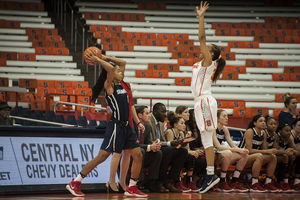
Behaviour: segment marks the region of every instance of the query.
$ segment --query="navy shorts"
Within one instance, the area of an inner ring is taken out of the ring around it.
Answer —
[[[104,140],[101,146],[101,149],[110,152],[122,153],[122,150],[129,149],[133,149],[140,146],[138,141],[137,136],[134,130],[127,121],[126,123],[116,120],[112,119],[107,123],[106,130]]]

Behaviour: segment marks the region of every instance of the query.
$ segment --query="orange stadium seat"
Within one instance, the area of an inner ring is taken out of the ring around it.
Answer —
[[[296,24],[287,24],[287,28],[290,29],[300,29],[300,23]]]
[[[61,95],[60,97],[60,101],[68,102],[75,103],[76,101],[75,100],[75,96],[71,96],[69,97],[66,95]]]
[[[221,53],[229,53],[232,51],[229,49],[232,49],[228,46],[220,46],[220,49]]]
[[[179,58],[177,59],[178,61],[179,66],[180,65],[189,66],[193,66],[194,62],[192,58]]]
[[[168,48],[168,52],[173,52],[176,51],[174,52],[179,51],[183,51],[184,49],[184,45],[169,45]]]
[[[292,30],[290,29],[277,29],[277,34],[276,32],[277,35],[290,36],[292,35]]]
[[[31,34],[35,35],[39,35],[43,34],[43,29],[39,28],[32,28],[26,27],[26,35],[33,35]]]
[[[265,23],[279,23],[280,21],[280,17],[265,17]]]
[[[0,20],[0,28],[5,28],[6,24],[6,21],[1,19]]]
[[[226,22],[212,22],[212,29],[223,28],[227,28],[228,27],[228,23]]]
[[[245,101],[241,100],[228,100],[227,103],[228,108],[245,108]]]
[[[292,30],[292,36],[300,36],[300,29],[294,29],[296,30]]]
[[[19,87],[22,88],[32,89],[37,88],[37,80],[35,79],[27,79],[19,78]]]
[[[242,22],[241,25],[242,23],[242,27],[240,28],[251,29],[256,29],[257,25],[255,22],[249,23],[251,22]]]
[[[300,82],[300,73],[290,73],[289,76],[289,80],[292,81]]]
[[[278,61],[276,60],[262,60],[262,67],[269,68],[278,68]]]
[[[17,60],[17,52],[0,52],[0,57],[2,58],[6,58],[6,60]]]
[[[194,46],[194,40],[186,40],[182,39],[184,40],[177,40],[180,42],[177,44],[181,45]]]
[[[275,81],[289,81],[289,77],[290,78],[288,73],[273,73],[272,76],[272,80]]]
[[[36,55],[33,53],[19,53],[19,60],[22,61],[36,61]]]
[[[44,41],[45,39],[45,35],[42,34],[36,35],[33,34],[28,36],[28,40],[29,42],[38,41]]]
[[[103,37],[105,38],[101,38],[101,42],[102,44],[105,43],[117,43],[117,39],[119,38],[107,37]]]
[[[244,48],[259,48],[259,42],[255,41],[253,42],[244,42]]]
[[[186,45],[182,46],[184,47],[184,51],[191,52],[199,52],[200,50],[200,46]]]
[[[0,77],[0,86],[3,87],[9,87],[9,79],[5,77]]]
[[[156,33],[142,33],[142,36],[141,34],[142,38],[151,39],[157,39]]]
[[[148,70],[167,70],[167,68],[166,64],[162,63],[148,63]]]
[[[119,44],[115,42],[116,43],[108,43],[110,44],[104,43],[103,45],[103,49],[101,50],[106,51],[118,51],[119,49]]]
[[[118,46],[119,51],[128,51],[133,52],[134,50],[134,46],[130,44],[119,44],[119,48]]]
[[[61,88],[72,88],[72,82],[70,81],[54,81],[54,85],[56,89]]]
[[[38,87],[42,88],[40,87],[46,88],[53,87],[54,89],[55,85],[55,81],[53,80],[37,80],[37,87]]]
[[[246,29],[243,28],[235,29],[232,28],[230,31],[230,35],[233,36],[245,36],[246,34]]]
[[[261,35],[259,36],[254,36],[254,41],[257,41],[261,43],[269,43],[270,41],[269,36],[267,35]]]
[[[23,92],[19,92],[18,95],[18,101],[21,102],[26,102],[25,93]]]
[[[294,23],[295,25],[296,21],[296,17],[281,17],[281,23],[292,24]]]
[[[251,107],[251,114],[253,118],[254,116],[260,114],[258,115],[262,115],[264,116],[269,115],[269,108],[267,107]]]
[[[270,23],[257,23],[257,28],[260,29],[271,29],[272,28],[272,24]]]
[[[145,38],[132,38],[132,45],[146,46],[147,44],[147,39]]]
[[[236,72],[240,74],[246,74],[246,66],[238,66],[232,65],[234,66],[229,66],[231,71],[234,72]],[[227,68],[227,67],[228,66],[224,67]]]
[[[175,85],[178,86],[190,86],[191,84],[191,77],[175,77]]]
[[[151,10],[166,10],[166,3],[164,2],[152,2],[151,8],[153,9]]]
[[[92,32],[101,31],[105,32],[106,30],[106,26],[104,25],[91,25],[90,28],[91,33]]]
[[[29,10],[29,4],[24,2],[16,2],[12,3],[14,4],[14,10]]]
[[[286,29],[287,28],[287,24],[283,23],[272,23],[272,28],[275,29]]]
[[[49,48],[50,47],[61,48],[65,48],[65,41],[48,41]]]
[[[69,55],[69,49],[67,48],[57,48],[53,47],[52,50],[52,55],[66,55],[64,56]]]
[[[86,96],[84,95],[91,96],[91,88],[75,88],[74,91],[75,96],[76,95],[79,95]]]
[[[183,58],[187,58],[188,57],[188,53],[183,51],[184,52],[181,52],[177,51],[179,52],[172,52],[172,59]]]
[[[269,36],[269,39],[271,43],[284,43],[285,39],[285,36]]]
[[[174,39],[167,40],[163,39],[162,42],[162,46],[176,45],[177,43],[178,42]]]
[[[59,94],[70,95],[74,93],[74,92],[73,88],[56,88],[56,93]]]
[[[80,82],[72,81],[72,88],[74,89],[78,88],[83,89],[84,88],[88,88],[88,83],[89,82],[85,81]]]
[[[29,3],[29,10],[32,11],[44,11],[44,3]]]
[[[87,20],[99,20],[99,12],[84,12],[84,19]],[[104,20],[102,16],[103,12],[101,15],[101,19],[103,19]]]
[[[162,43],[161,39],[147,39],[147,46],[161,46],[162,44]]]
[[[153,70],[136,70],[136,77],[139,78],[153,78],[152,74],[153,72]]]
[[[17,92],[7,92],[7,101],[10,102],[15,102],[17,98],[16,93]]]
[[[274,37],[277,33],[277,29],[270,28],[272,29],[262,29],[261,31],[261,35],[274,35]]]
[[[283,93],[276,93],[275,96],[275,101],[278,102],[284,102],[285,94]]]
[[[222,75],[222,80],[238,80],[238,73],[236,72],[223,72]]]
[[[180,68],[179,64],[165,64],[166,68],[166,70],[168,70],[170,72],[180,72]]]
[[[77,98],[77,102],[78,104],[82,104],[89,105],[90,101],[90,97],[88,96],[78,96]],[[88,112],[90,108],[77,106],[77,111],[79,111],[83,110],[84,112]]]
[[[120,25],[107,25],[107,31],[110,32],[122,32],[122,26]]]
[[[111,33],[111,37],[114,38],[126,38],[127,36],[127,32],[109,32]]]
[[[152,74],[153,78],[169,78],[168,74],[168,70],[153,70]]]
[[[218,36],[230,36],[231,34],[231,29],[229,28],[217,28],[215,31],[215,35]]]
[[[129,13],[115,13],[115,20],[120,21],[131,21],[131,14]],[[102,19],[102,14],[101,17]]]
[[[196,52],[188,52],[188,58],[199,58],[199,57],[201,53],[200,51]]]
[[[285,110],[285,108],[273,108],[273,116],[276,120],[277,119],[281,111]]]
[[[170,33],[157,33],[157,39],[168,40],[172,40],[173,39],[173,35]]]
[[[141,10],[152,10],[152,3],[150,2],[138,2],[138,9]]]
[[[300,93],[298,94],[292,94],[292,96],[294,96],[296,98],[297,102],[300,102]],[[298,110],[298,109],[297,108],[297,110]]]
[[[0,9],[6,9],[13,10],[14,6],[13,2],[3,1],[1,1],[0,4]]]
[[[285,66],[284,69],[284,73],[300,73],[300,66]]]
[[[130,19],[131,21],[135,21],[144,22],[145,20],[145,14],[143,14],[131,13],[130,15]]]
[[[26,93],[25,96],[25,102],[32,102],[30,101],[34,100],[34,98],[33,93]]]
[[[246,67],[261,67],[262,65],[262,60],[260,59],[246,59]]]
[[[20,29],[20,21],[16,21],[6,20],[5,23],[5,28],[16,29]]]
[[[184,40],[188,40],[189,38],[189,34],[184,33],[180,34],[182,33],[174,33],[174,38],[175,40],[179,40],[183,39]]]
[[[136,33],[132,32],[126,32],[126,37],[129,38],[141,38],[141,33],[137,32]]]
[[[61,37],[58,35],[45,35],[44,39],[46,40],[44,41],[61,41]]]
[[[31,110],[45,110],[46,105],[45,107],[45,101],[43,100],[32,100],[31,103]]]
[[[53,87],[37,87],[37,94],[42,96],[43,95],[50,94],[54,94],[55,92],[55,88]]]
[[[37,47],[35,48],[36,52],[35,50],[36,55],[52,55],[52,49],[54,48],[48,47]]]
[[[111,33],[110,32],[102,31],[96,31],[94,32],[94,36],[97,40],[98,39],[105,37],[111,37]]]
[[[228,23],[227,28],[238,29],[238,28],[242,28],[242,24],[240,23]]]
[[[42,34],[47,35],[58,35],[58,29],[57,28],[53,29],[44,29],[46,28],[42,29]]]
[[[6,67],[7,66],[7,62],[6,58],[0,58],[0,67]]]
[[[235,56],[236,53],[234,52],[230,52],[232,53],[221,53],[221,56],[226,60],[235,60],[236,59]]]
[[[251,36],[260,35],[261,33],[261,29],[246,29],[246,34],[245,32],[246,36]]]
[[[228,46],[232,48],[244,48],[244,42],[242,41],[228,41]]]
[[[126,45],[131,44],[132,44],[132,39],[130,38],[117,38],[117,43],[120,44],[128,44]]]
[[[41,40],[39,41],[32,41],[32,46],[33,48],[40,47],[52,47],[48,44],[51,42],[62,42],[60,41],[49,41]]]
[[[227,104],[227,100],[217,100],[217,107],[220,108],[228,108]]]

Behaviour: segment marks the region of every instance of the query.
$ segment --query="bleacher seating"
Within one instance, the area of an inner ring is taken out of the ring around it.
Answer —
[[[198,20],[195,13],[195,6],[178,5],[178,2],[166,3],[165,10],[149,10],[138,7],[140,3],[120,4],[101,2],[76,2],[75,4],[93,33],[107,55],[120,57],[127,62],[124,80],[132,84],[133,97],[150,98],[158,98],[152,102],[163,101],[169,106],[170,111],[180,104],[188,105],[192,108],[193,102],[188,83],[191,76],[192,64],[196,62],[199,55],[197,51],[191,52],[184,49],[175,54],[168,44],[175,44],[180,45],[180,41],[175,39],[175,34],[188,34],[188,40],[189,46],[199,46],[198,36]],[[267,43],[261,41],[254,33],[260,34],[266,23],[274,22],[273,28],[298,28],[298,20],[297,8],[267,7],[258,6],[262,2],[252,2],[247,6],[240,4],[236,10],[232,10],[231,3],[221,2],[212,2],[212,9],[206,14],[205,23],[207,43],[215,43],[225,50],[222,56],[226,59],[227,65],[223,74],[212,88],[213,96],[221,100],[245,100],[245,108],[264,107],[269,104],[269,114],[273,115],[273,109],[281,109],[283,105],[274,101],[277,93],[284,93],[288,91],[293,94],[299,94],[299,86],[295,81],[300,81],[300,74],[289,74],[300,66],[300,47],[297,35],[294,42],[282,39],[291,35],[292,31],[280,30],[273,32],[279,36],[279,40],[271,40]],[[107,15],[113,16],[130,13],[145,14],[145,21],[129,22],[125,20],[108,19]],[[231,26],[228,28],[235,28],[226,35],[222,34],[217,27],[222,25]],[[174,71],[164,68],[163,64],[176,65],[180,67]],[[283,23],[292,23],[281,27],[273,21],[274,16]],[[137,99],[137,104],[145,104],[150,105],[150,100]],[[161,98],[181,98],[187,100],[158,100]],[[164,33],[166,41],[158,39]],[[160,64],[159,68],[153,68],[153,64]],[[229,113],[233,114],[233,108],[228,108]],[[290,72],[286,66],[294,67]],[[89,18],[87,13],[92,14],[94,18]],[[143,39],[147,35],[153,39]],[[241,34],[235,30],[241,30]],[[258,27],[259,31],[255,32]]]

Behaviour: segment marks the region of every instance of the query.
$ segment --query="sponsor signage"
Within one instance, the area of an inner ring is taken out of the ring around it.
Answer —
[[[70,182],[72,178],[76,178],[79,173],[86,163],[96,157],[100,149],[103,139],[104,138],[66,138],[44,137],[0,137],[0,185],[29,185],[52,184],[66,184]],[[83,183],[106,183],[109,179],[110,160],[111,156],[107,160],[99,165],[85,178]]]

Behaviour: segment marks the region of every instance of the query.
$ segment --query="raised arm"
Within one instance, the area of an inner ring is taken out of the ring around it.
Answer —
[[[102,55],[102,59],[109,62],[109,61],[114,63],[120,67],[120,70],[122,73],[124,77],[125,68],[126,64],[126,61],[123,60],[115,57],[108,56]]]
[[[205,1],[203,5],[203,1],[202,0],[200,4],[200,8],[199,10],[197,5],[196,9],[199,19],[199,30],[198,37],[200,44],[201,53],[203,54],[203,58],[202,65],[203,67],[207,67],[211,65],[212,61],[212,58],[208,48],[206,44],[206,38],[204,22],[204,17],[205,11],[209,8],[209,4],[206,2]]]

